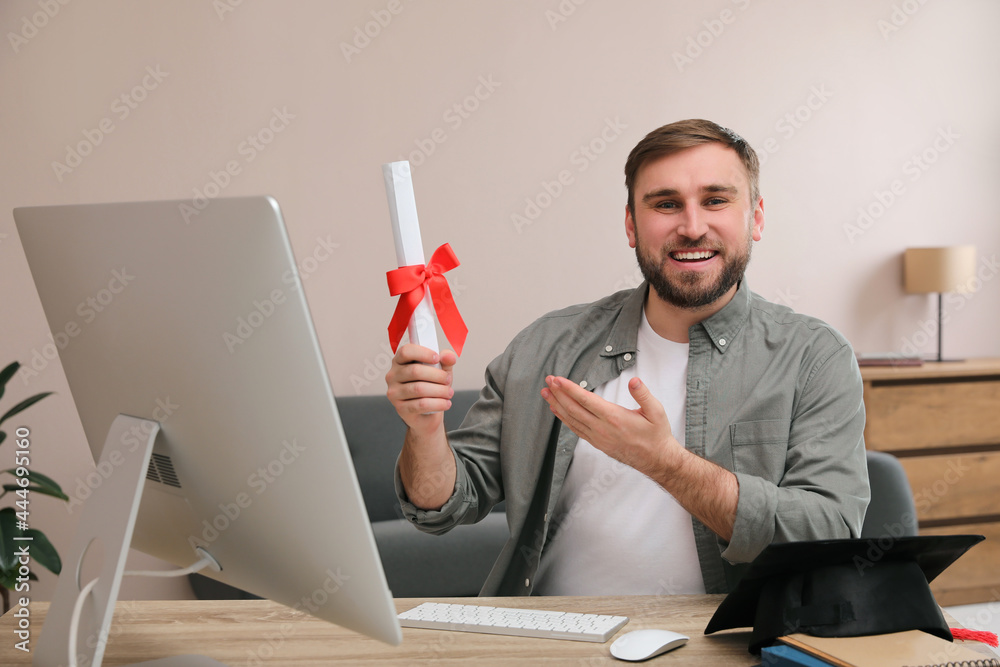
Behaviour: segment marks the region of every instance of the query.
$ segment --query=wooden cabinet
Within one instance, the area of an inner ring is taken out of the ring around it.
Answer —
[[[906,470],[914,495],[921,534],[983,534],[988,539],[972,549],[930,584],[937,600],[943,606],[1000,600],[1000,359],[975,359],[959,362],[928,362],[918,367],[862,367],[867,418],[865,436],[867,449],[886,451],[898,457]]]

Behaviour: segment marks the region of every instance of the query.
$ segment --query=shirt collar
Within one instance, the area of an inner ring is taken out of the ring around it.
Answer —
[[[649,285],[644,281],[626,297],[604,346],[600,353],[602,357],[611,357],[626,353],[635,353],[637,349],[638,330]]]
[[[740,282],[736,292],[731,300],[719,311],[695,326],[701,326],[718,351],[723,353],[730,347],[732,342],[749,317],[752,295],[745,277]]]
[[[719,311],[693,327],[702,327],[718,351],[723,353],[730,347],[731,343],[748,318],[752,294],[744,277],[740,282],[732,299]],[[649,286],[645,281],[626,297],[619,314],[600,354],[605,358],[629,352],[633,353],[637,352],[637,338],[642,312]]]

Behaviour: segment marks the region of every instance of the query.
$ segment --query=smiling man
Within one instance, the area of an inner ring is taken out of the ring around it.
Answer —
[[[654,130],[633,149],[626,163],[625,231],[646,281],[640,287],[546,315],[525,329],[487,369],[485,387],[460,429],[446,435],[440,411],[450,407],[453,354],[409,345],[401,347],[387,376],[388,396],[409,428],[398,463],[397,488],[404,513],[421,529],[436,533],[483,518],[498,502],[505,501],[511,535],[482,590],[483,595],[557,594],[562,595],[716,593],[731,591],[746,564],[771,542],[858,537],[869,496],[863,439],[864,413],[860,375],[849,343],[827,324],[766,301],[750,291],[744,276],[753,243],[761,240],[764,220],[757,155],[740,136],[709,121],[689,119]]]

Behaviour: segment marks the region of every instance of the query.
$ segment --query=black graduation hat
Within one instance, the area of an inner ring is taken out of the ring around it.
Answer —
[[[754,655],[778,637],[797,632],[824,637],[844,637],[921,630],[951,641],[953,637],[928,584],[970,548],[984,539],[982,535],[942,535],[828,540],[771,544],[760,553],[716,611],[705,630],[705,634],[732,628],[753,627],[749,649]]]

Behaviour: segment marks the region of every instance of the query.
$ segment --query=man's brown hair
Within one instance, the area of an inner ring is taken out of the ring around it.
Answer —
[[[628,208],[634,218],[634,186],[639,169],[649,161],[661,158],[698,145],[715,142],[720,143],[732,149],[737,153],[747,172],[752,201],[750,205],[755,205],[759,198],[759,159],[753,148],[740,136],[734,132],[711,121],[700,119],[688,119],[669,124],[652,131],[633,148],[625,164],[625,182],[628,192]]]

